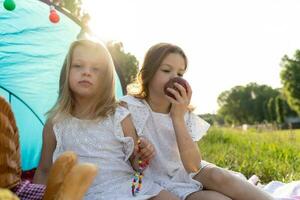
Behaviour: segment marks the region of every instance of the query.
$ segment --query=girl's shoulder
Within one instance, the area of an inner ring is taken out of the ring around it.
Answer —
[[[130,113],[131,116],[138,135],[141,135],[144,128],[150,115],[150,112],[148,108],[145,104],[143,100],[129,95],[128,95],[121,97],[120,102],[126,103],[123,106],[127,108]]]
[[[130,106],[145,107],[145,103],[144,105],[143,100],[130,95],[126,95],[120,98],[120,102],[123,102]]]
[[[120,122],[124,120],[130,113],[127,107],[123,105],[118,105],[116,108],[116,109],[112,116],[113,120],[116,121]]]

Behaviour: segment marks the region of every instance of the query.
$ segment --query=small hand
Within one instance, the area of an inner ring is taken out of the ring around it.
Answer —
[[[137,144],[135,146],[135,152],[137,152],[137,154],[136,155],[144,162],[148,164],[154,157],[155,155],[155,151],[154,147],[147,139],[143,138],[139,138],[139,140]]]
[[[166,95],[165,96],[172,104],[171,110],[170,111],[171,117],[184,116],[185,112],[187,112],[190,102],[192,95],[192,91],[191,86],[187,83],[186,82],[187,90],[181,85],[177,83],[173,83],[176,87],[176,89],[168,88],[167,90],[175,96],[175,99]]]

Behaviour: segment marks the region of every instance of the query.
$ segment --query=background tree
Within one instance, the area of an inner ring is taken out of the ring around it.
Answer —
[[[61,7],[66,9],[67,10],[73,15],[78,18],[80,18],[80,17],[82,13],[82,0],[55,0],[52,2],[56,3]]]
[[[218,103],[220,107],[218,114],[223,117],[225,122],[231,124],[240,124],[245,122],[246,121],[245,117],[246,115],[242,112],[240,112],[241,104],[241,99],[243,99],[244,91],[244,87],[240,86],[236,86],[229,91],[226,91],[220,94],[218,98]]]
[[[285,118],[288,117],[293,117],[297,116],[297,113],[291,109],[287,102],[286,98],[285,98],[282,93],[275,98],[276,116],[276,122],[279,124],[281,124],[285,122]]]
[[[134,81],[138,72],[138,61],[135,56],[129,53],[126,53],[123,48],[123,44],[121,42],[117,42],[111,41],[107,43],[108,50],[109,50],[113,58],[115,65],[119,66],[119,67],[124,78],[125,86]]]
[[[211,125],[224,125],[224,119],[220,116],[216,114],[206,113],[207,114],[202,114],[198,116],[200,117],[206,121]]]
[[[293,59],[291,59],[286,55],[283,57],[281,65],[282,66],[282,70],[280,75],[282,84],[283,84],[283,92],[287,99],[287,101],[291,108],[295,111],[300,115],[300,50],[296,50],[295,54]]]
[[[255,83],[251,83],[245,86],[234,86],[230,91],[225,91],[219,95],[218,100],[219,107],[218,114],[223,117],[226,123],[233,124],[243,124],[245,123],[250,124],[261,123],[265,121],[271,121],[277,118],[271,117],[273,112],[275,114],[275,107],[273,102],[269,103],[270,99],[275,97],[279,95],[279,91],[275,90],[268,86],[264,85],[259,85]]]
[[[267,108],[268,114],[266,118],[266,121],[271,122],[276,122],[277,117],[276,108],[276,97],[272,97],[266,102],[268,102],[267,104]]]

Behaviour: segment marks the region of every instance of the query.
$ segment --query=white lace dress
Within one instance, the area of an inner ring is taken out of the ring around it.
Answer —
[[[140,136],[146,137],[154,146],[156,151],[156,155],[149,165],[149,169],[145,171],[145,177],[149,176],[152,177],[155,182],[182,199],[185,199],[190,194],[203,188],[202,184],[192,178],[197,173],[192,173],[188,174],[185,170],[181,161],[176,139],[174,128],[169,114],[165,114],[153,112],[146,101],[135,98],[131,96],[124,96],[119,100],[126,102],[138,134]],[[194,141],[198,141],[206,132],[209,127],[209,124],[191,112],[185,115],[185,120],[190,134]],[[200,169],[211,163],[201,161]]]
[[[54,124],[54,131],[57,141],[57,145],[53,157],[54,161],[59,155],[65,151],[74,151],[78,156],[79,162],[87,162],[96,164],[99,168],[99,171],[92,185],[86,194],[85,199],[92,200],[141,200],[148,199],[156,195],[161,191],[161,187],[150,180],[151,177],[147,177],[143,178],[142,189],[135,197],[132,196],[131,189],[132,179],[134,172],[128,160],[133,151],[133,142],[132,138],[124,137],[120,122],[130,113],[125,108],[117,108],[116,113],[99,122],[90,120],[82,120],[72,117],[66,119],[58,123]]]

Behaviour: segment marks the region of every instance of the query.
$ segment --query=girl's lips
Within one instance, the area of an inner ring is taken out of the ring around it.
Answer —
[[[86,86],[92,85],[92,83],[86,80],[81,80],[83,81],[79,81],[79,84],[84,85],[88,85]]]

